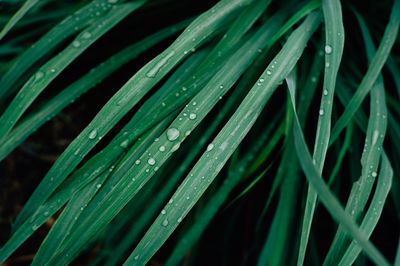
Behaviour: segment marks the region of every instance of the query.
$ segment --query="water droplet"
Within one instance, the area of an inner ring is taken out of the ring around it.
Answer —
[[[323,96],[324,94],[325,96],[328,95],[328,90],[325,89],[323,92]]]
[[[320,116],[324,115],[324,110],[320,109],[319,111],[319,115],[322,115]]]
[[[161,212],[161,214],[165,215],[166,214],[166,210],[164,208]]]
[[[175,53],[176,52],[172,51],[171,52],[158,62],[151,70],[147,72],[146,76],[150,78],[152,78],[156,76],[156,75],[160,70],[167,62]]]
[[[85,32],[82,34],[82,38],[87,39],[89,39],[91,37],[91,33],[89,32]]]
[[[325,67],[328,68],[330,67],[330,63],[328,62],[326,62]]]
[[[139,165],[141,161],[140,160],[136,160],[135,164],[138,165]]]
[[[265,79],[261,78],[260,77],[259,82],[264,82],[264,80]]]
[[[76,48],[80,47],[80,42],[76,40],[72,42],[72,46]]]
[[[54,73],[56,71],[53,67],[50,71],[52,73]]]
[[[377,173],[376,172],[372,172],[372,177],[376,177],[377,175]]]
[[[124,140],[122,143],[121,141],[120,147],[125,148],[127,148],[129,143],[129,139]]]
[[[191,113],[189,116],[189,117],[191,120],[196,119],[197,115],[195,113]]]
[[[186,91],[188,89],[186,87],[182,87],[182,91]]]
[[[194,106],[198,103],[195,102],[193,102],[192,105]]]
[[[102,185],[101,184],[97,184],[96,186],[98,189],[101,188]]]
[[[165,150],[165,146],[160,146],[159,149],[159,151],[164,152]]]
[[[171,149],[171,152],[174,152],[179,149],[180,145],[180,143],[175,144]]]
[[[214,147],[214,143],[213,145],[212,143],[207,146],[207,151],[211,151]]]
[[[155,159],[154,158],[150,158],[149,160],[148,158],[148,164],[150,165],[154,165],[155,163]]]
[[[138,255],[133,258],[136,260],[140,259],[139,258],[139,255]],[[109,1],[110,1],[111,0],[109,0]]]
[[[372,145],[376,145],[374,144],[376,143],[379,136],[379,131],[378,130],[374,130],[372,142]]]
[[[316,77],[312,77],[311,80],[313,83],[317,82],[317,78]]]
[[[167,219],[166,219],[162,222],[162,226],[164,226],[164,227],[168,226],[169,223]]]
[[[89,139],[95,139],[97,135],[97,130],[95,129],[91,131],[89,135]]]
[[[178,130],[175,128],[169,128],[167,131],[167,138],[169,141],[173,141],[177,139],[178,138],[180,134],[179,130]]]
[[[35,78],[38,79],[42,78],[44,75],[44,73],[40,71],[36,73]]]
[[[166,105],[163,101],[161,104],[164,108]]]
[[[325,53],[327,54],[331,54],[332,52],[332,47],[330,45],[326,45],[325,48]]]
[[[46,210],[44,213],[44,216],[48,216],[49,214],[48,210],[47,212]]]
[[[271,71],[267,70],[266,74],[267,72],[267,75],[271,75],[273,73]]]
[[[182,218],[178,218],[177,222],[178,220],[178,223],[182,222]]]
[[[33,230],[37,230],[39,226],[35,225],[33,225],[32,228]]]
[[[189,130],[185,132],[185,136],[189,136],[191,133],[191,131]]]

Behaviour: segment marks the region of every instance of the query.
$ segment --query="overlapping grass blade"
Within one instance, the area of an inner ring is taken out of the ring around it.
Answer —
[[[5,157],[31,134],[50,119],[57,114],[68,105],[83,94],[94,87],[113,72],[162,40],[175,34],[184,27],[188,23],[186,21],[172,26],[155,33],[138,42],[127,47],[92,69],[85,75],[70,85],[48,102],[35,113],[28,117],[19,124],[8,134],[6,139],[0,146],[0,160]]]
[[[37,4],[38,0],[26,0],[26,1],[22,6],[13,16],[7,23],[1,31],[0,34],[0,40],[7,34],[18,21],[22,19],[22,18],[33,6]]]
[[[366,96],[373,86],[385,63],[394,44],[398,34],[400,21],[400,0],[394,0],[391,15],[378,49],[373,59],[372,59],[367,72],[363,78],[356,92],[345,109],[343,113],[333,127],[330,142],[331,143],[337,139],[341,132],[351,120],[357,110],[360,106]]]
[[[295,120],[293,129],[294,131],[295,145],[301,167],[305,174],[307,179],[314,188],[322,202],[332,216],[343,228],[346,232],[353,237],[371,259],[374,262],[378,265],[390,265],[383,256],[368,239],[366,236],[355,223],[352,218],[343,208],[340,203],[328,187],[319,173],[317,168],[313,161],[309,151],[302,132],[300,123],[297,116],[295,102],[295,98],[293,92],[296,88],[289,88],[294,114],[295,112]],[[288,83],[289,87],[290,83]]]
[[[137,164],[130,168],[127,173],[123,172],[120,175],[120,181],[110,194],[99,200],[93,208],[94,214],[89,215],[82,225],[91,225],[94,223],[93,219],[97,220],[96,226],[100,226],[109,222],[126,204],[141,188],[163,164],[173,152],[179,148],[180,144],[200,122],[220,99],[232,86],[258,54],[258,50],[263,48],[277,27],[274,20],[272,20],[261,28],[234,54],[231,57],[225,65],[210,81],[207,86],[202,89],[181,112],[165,133],[161,135],[137,161]],[[71,237],[66,245],[69,251],[79,250],[79,246],[87,239],[96,232],[95,226],[91,226],[90,231],[83,229],[87,226],[81,226]],[[104,209],[103,202],[107,202],[108,207]],[[63,257],[63,253],[59,253],[58,258]],[[112,203],[107,199],[113,198]],[[118,168],[115,173],[118,174]]]
[[[184,181],[172,197],[169,204],[164,207],[165,213],[158,216],[157,218],[128,259],[124,265],[142,265],[146,263],[161,246],[182,220],[201,196],[248,132],[263,108],[274,91],[294,66],[298,59],[301,55],[306,43],[319,24],[319,13],[311,13],[299,28],[293,32],[279,54],[272,61],[258,81],[253,87],[234,114],[217,136],[212,143],[209,144],[206,151],[193,168]]]
[[[96,173],[92,179],[85,179],[83,182],[80,178],[75,178],[74,175],[69,179],[42,205],[39,208],[33,215],[18,228],[4,246],[0,250],[0,262],[2,262],[9,256],[51,216],[55,214],[65,203],[71,199],[72,195],[83,189],[87,188],[89,183],[96,183],[97,180],[102,180],[104,178],[104,174],[109,175],[108,170],[114,168],[113,164],[108,167],[101,169],[97,169]],[[143,152],[154,138],[157,135],[163,130],[162,125],[164,123],[168,124],[172,118],[173,117],[167,118],[165,122],[161,123],[160,127],[144,135],[142,140],[138,140],[133,147],[130,149],[139,153]],[[96,180],[93,180],[95,176]],[[76,176],[80,177],[80,175]]]
[[[324,78],[317,129],[314,147],[313,157],[320,174],[322,174],[330,137],[332,108],[337,75],[341,60],[344,47],[344,32],[342,16],[341,5],[339,0],[324,0],[322,6],[324,16],[326,37],[325,44],[325,67]],[[303,265],[309,236],[316,205],[317,195],[313,187],[309,185],[303,221],[300,244],[297,265]]]
[[[78,164],[82,159],[119,120],[156,84],[174,67],[183,59],[185,58],[188,51],[201,45],[208,37],[212,36],[221,23],[241,9],[243,4],[249,3],[245,0],[241,0],[229,1],[225,0],[218,3],[210,10],[201,15],[193,22],[192,22],[170,47],[139,70],[107,103],[100,111],[92,121],[68,147],[54,164],[32,195],[17,218],[16,227],[34,212],[39,205],[46,200],[51,193],[58,187]]]
[[[142,6],[146,1],[138,1],[132,4],[126,4],[114,6],[109,13],[97,21],[91,26],[77,36],[72,43],[58,55],[52,58],[37,71],[26,83],[6,109],[0,118],[0,141],[3,140],[24,112],[45,88],[77,57],[99,38],[106,33],[132,12]]]
[[[79,226],[79,217],[95,195],[96,191],[102,186],[95,185],[97,189],[93,193],[81,192],[82,190],[77,193],[81,194],[71,198],[71,199],[54,225],[45,239],[35,257],[33,265],[42,265],[46,264],[62,245],[67,237],[72,231],[75,224]],[[164,130],[169,123],[171,119],[167,119],[158,124],[144,140],[139,145],[135,145],[128,153],[126,157],[130,157],[131,162],[137,159],[139,156],[148,145],[153,142],[154,138]],[[66,263],[68,263],[78,254],[68,253],[68,258]],[[118,181],[112,178],[107,183],[114,183]],[[124,162],[123,158],[120,164]],[[110,169],[115,168],[112,165]]]
[[[0,81],[0,102],[13,93],[17,88],[13,86],[19,79],[23,77],[24,73],[36,62],[45,55],[53,50],[71,36],[79,32],[84,28],[95,21],[109,11],[113,5],[106,0],[94,0],[75,12],[73,15],[66,18],[59,23],[47,33],[38,41],[19,57],[5,75],[3,75]]]
[[[346,211],[352,215],[357,222],[369,198],[377,174],[377,170],[380,158],[384,137],[386,133],[387,123],[387,113],[385,95],[382,76],[379,76],[371,92],[370,117],[368,123],[367,134],[364,149],[361,160],[362,168],[362,174],[359,180],[354,184],[346,206]],[[349,243],[344,232],[339,228],[325,261],[324,265],[334,265],[338,263],[346,250]],[[360,23],[365,41],[368,59],[371,60],[375,51],[372,40],[364,23],[359,15],[357,15]],[[379,206],[375,207],[371,205],[370,208],[379,208]],[[368,229],[373,230],[374,227]]]
[[[376,226],[383,210],[384,204],[389,193],[391,187],[393,174],[393,170],[387,157],[383,152],[382,157],[382,162],[375,193],[368,210],[360,226],[360,229],[363,230],[367,237],[369,237]],[[352,242],[345,253],[339,264],[340,265],[352,265],[362,250],[354,240]]]

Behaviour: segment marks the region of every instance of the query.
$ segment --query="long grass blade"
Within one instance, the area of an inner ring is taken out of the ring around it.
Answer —
[[[332,108],[333,104],[333,99],[336,83],[336,79],[341,60],[344,47],[344,32],[342,16],[341,5],[339,0],[324,0],[322,6],[324,16],[326,37],[325,46],[325,67],[323,89],[320,106],[318,122],[314,148],[313,157],[320,174],[322,174],[330,137]],[[313,187],[309,185],[305,209],[304,214],[298,259],[296,265],[303,265],[310,232],[316,205],[317,195]]]
[[[236,0],[234,1],[221,1],[211,10],[207,11],[192,22],[170,47],[143,67],[112,97],[91,122],[60,156],[38,186],[18,216],[16,223],[16,227],[30,215],[65,179],[78,164],[82,159],[119,120],[156,84],[174,67],[183,59],[187,56],[187,52],[199,46],[204,42],[206,38],[212,36],[214,29],[220,25],[224,19],[232,15],[244,4],[248,2],[244,0]]]
[[[0,82],[0,101],[3,101],[7,97],[13,93],[17,88],[13,86],[34,63],[48,53],[52,51],[69,37],[79,32],[93,22],[100,18],[111,9],[114,4],[110,4],[108,0],[94,0],[75,12],[73,15],[69,16],[60,22],[18,58],[13,65],[1,79]]]
[[[333,127],[330,142],[331,145],[339,136],[342,131],[351,120],[366,96],[372,88],[388,57],[397,37],[399,31],[400,17],[400,0],[394,0],[391,15],[378,49],[373,59],[372,59],[367,72],[363,78],[355,93],[346,107],[343,113]]]
[[[161,246],[184,218],[222,168],[230,156],[250,129],[271,95],[280,83],[292,69],[302,53],[306,43],[319,24],[319,13],[311,13],[299,28],[293,32],[279,54],[276,56],[260,78],[247,95],[235,113],[213,141],[191,171],[185,180],[172,197],[169,204],[164,207],[165,214],[159,215],[133,252],[125,263],[125,265],[142,265],[146,263]]]
[[[343,228],[347,233],[353,237],[371,259],[374,262],[378,265],[390,265],[383,256],[368,239],[364,233],[357,226],[350,215],[344,210],[340,203],[328,187],[319,173],[317,168],[313,161],[302,132],[300,123],[297,116],[295,102],[295,98],[293,92],[296,88],[291,88],[290,90],[293,110],[295,114],[295,120],[293,130],[294,130],[295,146],[299,161],[308,181],[312,184],[320,199],[331,215]]]
[[[0,34],[0,40],[11,30],[14,25],[18,23],[19,19],[20,21],[24,15],[34,6],[38,3],[38,0],[27,0],[22,6],[13,16],[4,27],[1,31]]]

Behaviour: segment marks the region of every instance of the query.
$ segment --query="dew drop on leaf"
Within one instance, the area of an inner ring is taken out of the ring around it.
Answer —
[[[180,133],[178,129],[174,128],[169,128],[167,131],[167,138],[169,141],[173,141],[177,139],[179,137]]]
[[[325,48],[325,53],[327,54],[331,54],[332,52],[332,47],[330,45],[326,45]]]
[[[95,139],[97,135],[97,130],[95,129],[91,131],[89,135],[89,139]]]

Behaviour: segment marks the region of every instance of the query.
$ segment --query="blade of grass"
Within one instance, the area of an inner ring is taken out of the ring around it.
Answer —
[[[296,89],[294,88],[289,89],[291,96],[292,105],[295,116],[295,120],[293,130],[294,130],[295,146],[300,165],[304,172],[308,182],[312,184],[320,199],[331,215],[343,228],[347,233],[353,237],[371,259],[371,260],[378,265],[390,265],[383,256],[368,239],[364,233],[357,226],[350,215],[345,211],[335,196],[330,190],[319,173],[319,171],[314,163],[305,141],[297,115],[295,103],[295,98],[292,92]]]
[[[2,101],[18,88],[12,87],[32,65],[45,55],[53,50],[62,43],[69,37],[75,34],[96,20],[96,17],[101,17],[110,10],[113,5],[106,0],[94,0],[77,11],[72,15],[63,20],[54,27],[38,41],[19,57],[5,75],[3,75],[0,81],[0,101]]]
[[[382,164],[378,179],[375,193],[369,208],[359,228],[364,232],[367,237],[370,237],[379,220],[380,217],[383,210],[384,204],[389,193],[391,187],[393,174],[393,170],[387,157],[383,152],[382,159]],[[338,265],[352,265],[362,250],[357,244],[354,239]]]
[[[395,42],[399,30],[400,18],[400,0],[394,0],[391,15],[378,49],[373,59],[372,59],[367,72],[363,78],[357,90],[346,107],[343,113],[333,127],[330,142],[331,145],[339,136],[341,132],[350,121],[368,93],[370,91],[383,67]]]
[[[274,59],[260,78],[259,82],[255,84],[234,114],[214,140],[208,147],[206,151],[196,164],[187,177],[172,197],[169,204],[164,207],[166,214],[159,215],[133,252],[126,261],[124,265],[142,265],[146,263],[161,246],[175,229],[204,192],[250,129],[271,95],[279,84],[292,69],[302,53],[306,43],[319,24],[319,14],[311,13],[299,28],[293,32],[279,54]],[[192,189],[197,186],[196,190]]]
[[[77,57],[86,50],[89,46],[115,26],[122,20],[131,13],[142,6],[145,2],[145,0],[129,4],[114,6],[109,13],[97,21],[91,26],[77,36],[72,43],[58,55],[52,58],[39,69],[26,83],[9,105],[0,118],[0,141],[2,141],[17,122],[24,112],[45,88]]]
[[[82,180],[79,173],[71,176],[44,204],[40,206],[38,210],[14,232],[12,236],[0,250],[0,264],[8,257],[31,235],[50,217],[58,211],[76,192],[81,190],[96,178],[101,178],[99,176],[114,168],[112,164],[107,167],[108,168],[96,169],[92,179],[87,179]],[[137,151],[137,153],[143,152],[154,138],[154,137],[160,133],[160,127],[158,130],[154,130],[145,134],[142,139],[140,139],[132,146],[131,150]],[[162,123],[166,123],[171,122],[172,116]]]
[[[316,165],[319,170],[319,174],[322,174],[330,137],[331,123],[333,100],[336,83],[336,78],[342,57],[344,46],[344,32],[342,16],[341,5],[339,0],[324,0],[322,4],[322,8],[324,15],[326,37],[325,48],[325,67],[323,89],[320,106],[317,129],[313,155],[313,159]],[[301,235],[299,251],[297,263],[298,266],[303,265],[312,223],[316,206],[317,194],[313,187],[309,184],[304,214]]]
[[[72,197],[70,201],[46,237],[35,257],[32,265],[45,265],[59,249],[74,229],[75,224],[79,227],[79,217],[96,194],[94,193],[101,187],[97,186],[97,190],[92,193],[80,194],[75,197]],[[167,126],[172,118],[170,118],[157,125],[147,137],[143,141],[140,146],[135,145],[128,153],[125,157],[131,157],[131,161],[136,160],[139,155],[146,146],[153,142],[155,136],[159,135]],[[104,189],[107,189],[108,184],[117,182],[112,177]],[[73,259],[75,254],[69,254],[69,262]],[[123,158],[120,164],[124,162]],[[119,165],[115,168],[118,169]]]
[[[33,6],[37,4],[38,0],[26,0],[24,4],[22,6],[12,17],[3,28],[0,33],[0,40],[7,34],[18,21],[22,19],[22,18]]]
[[[135,165],[128,165],[131,167],[128,172],[124,172],[118,173],[118,168],[115,173],[120,175],[120,182],[113,189],[110,194],[96,200],[96,204],[94,204],[92,209],[93,213],[87,216],[87,220],[83,221],[81,227],[75,231],[63,248],[52,261],[57,261],[64,258],[65,253],[74,253],[79,251],[81,246],[97,231],[96,228],[106,224],[115,216],[142,187],[163,164],[167,160],[169,156],[179,148],[180,144],[200,122],[219,100],[232,86],[257,55],[259,49],[266,45],[272,32],[269,28],[270,24],[265,24],[233,55],[227,63],[209,83],[206,87],[201,90],[183,110],[165,133],[161,135],[137,161]],[[111,203],[108,198],[112,198]],[[104,206],[104,202],[107,202],[106,206]],[[87,226],[90,230],[85,229]]]
[[[380,74],[371,92],[370,115],[364,149],[361,160],[362,168],[362,174],[359,180],[354,184],[346,206],[346,211],[352,215],[357,222],[367,202],[377,175],[377,170],[380,158],[383,142],[387,127],[387,111],[385,97],[385,93],[382,76]],[[324,265],[336,265],[340,260],[349,244],[345,233],[339,228],[332,245],[325,260]],[[356,13],[358,19],[361,27],[367,52],[368,59],[371,60],[375,51],[373,43],[365,24],[360,16]],[[371,205],[370,208],[376,208]]]
[[[94,87],[113,72],[162,40],[175,34],[184,27],[187,23],[185,20],[184,22],[159,31],[134,44],[130,45],[100,64],[94,68],[81,78],[70,85],[43,106],[40,110],[28,117],[15,127],[7,136],[4,142],[0,144],[0,161],[4,158],[21,143],[32,133],[76,99],[89,90]]]
[[[153,86],[157,83],[175,66],[186,56],[185,52],[197,47],[203,43],[205,39],[213,34],[215,30],[227,17],[231,16],[248,1],[242,0],[229,1],[225,0],[220,2],[210,10],[202,14],[193,22],[192,22],[170,47],[139,70],[107,103],[100,111],[92,121],[68,147],[60,156],[38,186],[18,216],[16,223],[16,227],[30,215],[58,186],[71,172],[79,163],[82,159],[100,140]]]

